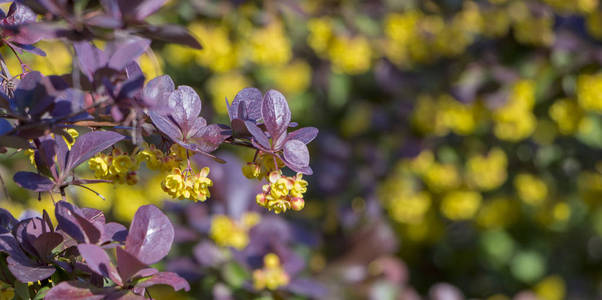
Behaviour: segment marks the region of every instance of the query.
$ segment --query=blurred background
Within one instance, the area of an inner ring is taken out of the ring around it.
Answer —
[[[155,44],[139,61],[148,79],[169,73],[177,84],[193,86],[203,99],[203,115],[214,122],[227,121],[225,98],[232,99],[243,87],[280,90],[288,99],[294,121],[321,129],[318,138],[309,145],[314,176],[308,176],[309,187],[304,210],[276,216],[258,208],[254,199],[262,184],[245,179],[239,167],[252,158],[253,152],[225,146],[217,154],[229,162],[219,166],[195,157],[200,166],[210,165],[213,182],[212,198],[204,203],[171,200],[160,190],[161,175],[141,168],[137,185],[94,185],[105,200],[86,190],[71,189],[71,195],[80,205],[102,209],[113,219],[128,224],[137,208],[149,202],[163,206],[177,226],[176,244],[163,267],[187,277],[194,289],[189,295],[175,295],[161,289],[152,292],[155,297],[237,299],[465,299],[592,299],[602,297],[602,88],[602,8],[597,0],[430,0],[172,1],[149,21],[185,24],[205,48],[199,51],[175,45]],[[1,204],[18,216],[27,209],[52,211],[52,202],[18,188],[10,179],[15,170],[31,168],[25,153],[0,156],[0,170],[10,197]],[[24,63],[47,75],[71,72],[71,50],[58,40],[39,44],[53,59],[23,54]],[[258,273],[268,252],[277,254],[290,284],[257,289]],[[10,53],[3,53],[16,74],[20,65]],[[90,173],[86,165],[80,171]]]

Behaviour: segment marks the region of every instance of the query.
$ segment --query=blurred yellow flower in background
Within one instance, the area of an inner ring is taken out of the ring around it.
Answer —
[[[517,192],[519,197],[526,203],[532,205],[538,205],[542,203],[546,198],[548,194],[548,190],[547,186],[544,181],[530,174],[523,173],[518,175],[514,179],[514,186]]]
[[[480,206],[482,199],[481,194],[475,191],[465,190],[457,190],[448,193],[444,196],[441,202],[441,211],[444,216],[452,220],[467,220],[474,217]]]
[[[250,83],[245,76],[239,73],[227,73],[213,76],[207,84],[207,86],[212,97],[213,106],[218,113],[223,114],[227,114],[227,107],[225,101],[226,97],[230,103],[233,100],[236,93],[246,87],[250,86]]]

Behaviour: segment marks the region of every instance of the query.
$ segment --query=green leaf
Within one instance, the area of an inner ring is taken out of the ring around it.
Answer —
[[[236,263],[230,262],[224,266],[223,272],[223,276],[226,281],[232,286],[236,288],[240,288],[247,279],[249,279],[250,275],[243,267]]]
[[[40,300],[44,299],[44,298],[46,294],[50,289],[50,287],[46,286],[40,289],[33,299],[34,300]]]
[[[17,280],[15,280],[15,298],[20,299],[26,300],[30,299],[29,289],[27,283],[23,283]]]

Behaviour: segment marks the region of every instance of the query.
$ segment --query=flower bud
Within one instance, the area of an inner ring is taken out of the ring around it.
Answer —
[[[291,209],[295,211],[299,211],[303,209],[304,207],[304,199],[299,197],[294,197],[290,199]]]

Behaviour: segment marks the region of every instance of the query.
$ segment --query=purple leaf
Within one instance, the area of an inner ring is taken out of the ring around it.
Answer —
[[[132,38],[125,41],[120,41],[117,45],[108,62],[108,66],[111,68],[119,71],[124,69],[126,65],[137,58],[145,52],[148,48],[150,44],[150,40],[138,38]]]
[[[135,287],[146,288],[155,285],[161,284],[165,285],[169,285],[176,291],[183,289],[186,291],[190,291],[190,286],[188,282],[184,279],[175,273],[169,272],[161,272],[151,276],[150,278],[141,280]]]
[[[143,90],[144,101],[147,105],[152,106],[156,106],[162,104],[161,101],[168,99],[170,94],[175,90],[175,85],[172,79],[167,75],[162,75],[151,80],[147,83]]]
[[[291,116],[290,110],[287,102],[284,96],[279,92],[275,90],[269,90],[264,97],[261,113],[262,113],[263,121],[271,137],[273,142],[279,139],[286,131],[290,122]]]
[[[135,11],[135,18],[138,20],[143,20],[148,16],[154,13],[155,12],[164,5],[167,0],[145,0],[147,1],[143,1],[140,5],[139,4]]]
[[[198,49],[202,49],[201,45],[194,36],[190,34],[186,28],[176,25],[162,25],[160,26],[146,25],[139,33],[144,36],[150,38],[154,40],[161,40],[168,43],[172,43],[184,45],[193,48]]]
[[[245,121],[245,124],[248,130],[251,134],[256,142],[264,148],[266,149],[270,149],[270,143],[268,138],[262,129],[261,129],[251,121]]]
[[[24,188],[38,192],[44,192],[52,190],[54,186],[54,182],[47,177],[31,172],[26,172],[20,171],[14,175],[13,179],[20,187]]]
[[[0,234],[11,232],[14,226],[18,223],[17,219],[14,218],[10,212],[5,209],[1,208],[0,209]]]
[[[116,249],[117,266],[119,273],[125,282],[135,279],[133,276],[140,271],[148,267],[147,265],[141,262],[134,256],[125,250],[121,247],[117,247]]]
[[[95,243],[99,241],[104,228],[100,227],[86,219],[78,208],[65,201],[59,201],[55,207],[55,215],[58,222],[58,228],[80,243]]]
[[[125,243],[125,250],[136,257],[142,262],[149,265],[157,262],[167,255],[170,249],[174,239],[174,229],[169,219],[156,206],[150,205],[146,205],[139,208],[133,219],[128,236]]]
[[[66,170],[62,173],[64,175],[80,164],[124,138],[124,136],[115,132],[109,131],[92,131],[94,132],[89,132],[82,135],[76,140],[69,153],[66,165]]]
[[[188,86],[180,86],[168,97],[168,105],[171,111],[171,115],[179,126],[184,134],[185,135],[189,131],[191,126],[189,122],[198,117],[202,109],[201,101],[198,95],[194,90],[194,89]]]
[[[102,240],[103,243],[108,242],[114,241],[119,242],[124,242],[126,239],[128,232],[127,228],[121,224],[113,222],[111,222],[104,225],[104,228]]]
[[[73,44],[81,70],[88,78],[91,82],[93,80],[94,74],[97,70],[104,66],[108,63],[108,58],[106,54],[101,50],[97,48],[89,42],[85,41],[77,42]]]
[[[189,124],[190,127],[187,132],[185,137],[183,137],[187,140],[199,134],[200,134],[200,132],[207,124],[205,119],[201,117],[200,117],[193,119]]]
[[[306,144],[310,142],[314,139],[315,139],[319,132],[317,128],[313,127],[306,127],[290,132],[287,136],[287,140],[294,140],[292,139],[298,140]]]
[[[92,208],[81,208],[80,210],[83,216],[89,221],[99,226],[103,226],[103,228],[106,221],[105,217],[102,211]]]
[[[52,251],[63,241],[63,237],[61,234],[54,232],[46,232],[41,235],[31,242],[37,253],[39,257],[43,259],[43,260],[47,260],[50,256]]]
[[[91,290],[95,288],[86,283],[77,281],[69,281],[67,282],[62,282],[50,289],[45,295],[45,299],[57,299],[80,300],[98,300],[103,299],[106,295],[95,293]]]
[[[247,115],[245,119],[249,119],[255,122],[261,118],[261,105],[263,98],[261,91],[256,88],[249,87],[251,88],[245,88],[237,93],[231,105],[228,106],[228,112],[231,120],[238,118],[244,118],[238,113],[239,109],[239,106],[243,106],[246,111]]]
[[[119,285],[123,285],[123,282],[116,269],[111,262],[111,261],[105,250],[100,247],[96,245],[90,244],[79,244],[77,247],[81,255],[90,269],[96,273],[102,276],[109,278]]]
[[[309,158],[309,153],[306,145],[302,141],[296,140],[290,140],[284,144],[283,151],[283,155],[287,162],[296,166],[301,167],[308,166],[310,157]]]
[[[222,142],[228,137],[228,135],[222,134],[223,130],[219,125],[215,124],[211,124],[202,128],[201,129],[194,138],[200,148],[205,152],[211,152],[217,149]]]
[[[12,274],[20,281],[25,283],[28,282],[34,282],[45,279],[51,276],[56,270],[54,267],[48,266],[38,266],[30,262],[15,259],[14,255],[7,258],[8,267]]]
[[[163,133],[168,137],[175,141],[182,140],[183,138],[182,132],[179,128],[168,116],[164,116],[153,112],[149,112],[149,116],[154,125]]]

